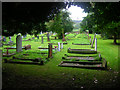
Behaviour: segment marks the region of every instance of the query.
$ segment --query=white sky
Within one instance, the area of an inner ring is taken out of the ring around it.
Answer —
[[[74,6],[70,6],[72,7],[68,8],[68,11],[71,13],[70,18],[73,20],[82,20],[84,19],[82,18],[87,16],[87,13],[83,12],[85,10],[80,7]]]

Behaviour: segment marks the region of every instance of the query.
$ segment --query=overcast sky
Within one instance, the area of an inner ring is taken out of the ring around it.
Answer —
[[[80,7],[75,6],[71,6],[69,9],[68,7],[68,11],[72,14],[70,16],[72,20],[82,20],[84,19],[82,18],[87,16],[87,13],[83,12],[85,10]]]

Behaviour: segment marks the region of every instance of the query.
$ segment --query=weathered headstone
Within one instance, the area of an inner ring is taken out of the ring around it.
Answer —
[[[39,36],[37,36],[37,39],[39,39]]]
[[[43,36],[41,36],[42,43],[43,45]]]
[[[21,35],[17,35],[16,40],[16,50],[17,52],[21,52],[22,50],[22,39]]]
[[[11,36],[9,36],[9,39],[11,43]]]
[[[3,36],[3,41],[6,42],[6,38],[7,37]]]
[[[42,30],[41,33],[39,34],[42,34]]]
[[[52,56],[52,43],[49,43],[48,48],[49,49],[48,52],[49,50],[48,54],[48,58],[51,58]]]
[[[49,34],[48,32],[47,35],[47,40],[50,41]]]
[[[95,38],[95,51],[97,51],[97,38]]]
[[[32,37],[32,39],[35,39],[35,37]]]
[[[93,47],[94,42],[96,34],[97,33],[95,33],[92,44],[91,43],[91,47]]]
[[[63,49],[63,43],[61,43],[61,49]]]
[[[58,51],[60,51],[60,42],[58,42]]]

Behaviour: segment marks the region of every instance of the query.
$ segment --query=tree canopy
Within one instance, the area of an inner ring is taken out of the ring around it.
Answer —
[[[69,14],[65,9],[64,11],[62,10],[57,14],[56,15],[53,20],[50,20],[50,21],[46,23],[47,27],[48,30],[51,31],[56,32],[57,33],[59,38],[62,38],[62,34],[66,33],[67,32],[71,32],[73,29],[73,23],[69,16]]]
[[[85,11],[91,13],[93,13],[89,16],[88,16],[83,20],[81,26],[82,24],[83,29],[85,29],[85,28],[89,30],[89,29],[93,31],[94,32],[100,32],[102,35],[113,36],[115,45],[116,43],[116,39],[118,38],[120,31],[119,29],[120,25],[119,23],[120,19],[120,13],[118,8],[120,8],[120,2],[103,2],[99,3],[98,2],[94,3],[91,3],[91,6],[88,5],[89,8],[85,8]],[[87,25],[83,23],[88,22]]]

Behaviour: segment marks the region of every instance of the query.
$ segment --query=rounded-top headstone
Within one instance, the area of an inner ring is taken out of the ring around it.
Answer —
[[[16,38],[16,50],[17,52],[21,52],[22,50],[22,38],[20,34],[18,34]]]

